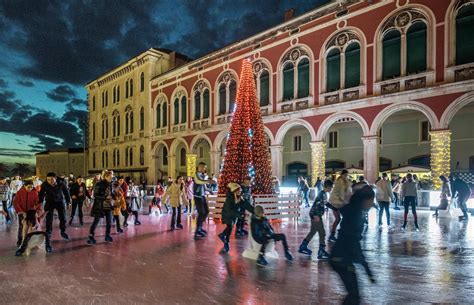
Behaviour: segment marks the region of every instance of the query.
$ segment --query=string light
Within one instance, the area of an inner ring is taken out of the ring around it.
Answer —
[[[312,170],[311,172],[312,184],[313,186],[316,182],[317,177],[320,177],[322,179],[325,175],[325,170],[326,148],[326,144],[323,140],[319,142],[312,142],[310,143],[311,149],[311,157]]]
[[[190,177],[194,177],[196,173],[197,159],[197,155],[195,154],[187,154],[186,161],[187,159],[187,176]]]
[[[431,166],[433,185],[434,190],[440,190],[442,185],[441,180],[437,178],[442,175],[448,177],[450,173],[450,157],[451,149],[450,151],[451,133],[449,130],[440,130],[436,131],[431,131]]]
[[[239,87],[229,135],[225,151],[224,162],[221,173],[219,177],[219,193],[226,193],[226,185],[230,182],[242,182],[244,177],[249,175],[254,178],[254,183],[253,192],[256,194],[271,194],[273,191],[271,177],[271,166],[268,151],[268,143],[266,140],[263,122],[261,115],[259,102],[257,98],[255,83],[250,60],[247,59],[243,61]]]

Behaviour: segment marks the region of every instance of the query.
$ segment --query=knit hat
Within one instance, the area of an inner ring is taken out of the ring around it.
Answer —
[[[241,189],[240,185],[236,183],[232,182],[227,185],[227,186],[231,192],[234,192],[240,189]]]

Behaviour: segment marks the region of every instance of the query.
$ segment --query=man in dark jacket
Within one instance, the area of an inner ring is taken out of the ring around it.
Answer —
[[[369,210],[373,205],[375,194],[372,188],[367,185],[360,185],[354,187],[352,196],[349,203],[340,210],[343,216],[337,239],[330,256],[330,262],[333,269],[338,273],[342,280],[348,293],[343,304],[360,304],[360,297],[357,279],[355,271],[354,263],[361,264],[365,269],[371,281],[375,282],[373,275],[363,254],[360,244],[361,237],[364,227],[364,212]]]
[[[471,194],[471,190],[468,184],[462,180],[461,179],[450,176],[451,186],[451,190],[453,198],[456,198],[459,207],[463,213],[463,216],[460,216],[459,218],[460,222],[468,219],[467,207],[466,203],[469,198],[470,198]]]
[[[66,240],[70,240],[66,232],[66,213],[65,202],[69,204],[71,200],[68,190],[61,180],[57,180],[56,174],[52,172],[47,174],[46,182],[41,185],[41,189],[39,195],[39,202],[41,203],[45,201],[44,211],[46,212],[46,231],[47,235],[46,240],[46,248],[47,252],[51,252],[52,250],[50,243],[52,233],[54,210],[57,211],[60,223],[61,237]]]
[[[193,191],[194,200],[196,208],[198,214],[196,226],[196,230],[194,236],[195,240],[206,236],[207,232],[202,227],[202,225],[206,219],[209,213],[209,208],[206,199],[206,193],[207,189],[206,185],[215,182],[207,177],[206,170],[207,166],[204,162],[200,162],[198,165],[196,174],[194,178]]]
[[[112,186],[113,172],[105,169],[102,175],[102,180],[97,183],[94,187],[94,202],[91,211],[91,215],[94,219],[92,224],[90,228],[89,237],[87,243],[91,245],[96,245],[95,230],[101,218],[105,217],[106,221],[106,230],[105,241],[109,243],[113,241],[112,237],[110,236],[112,219]]]
[[[252,206],[242,195],[242,190],[239,184],[235,183],[229,183],[228,185],[229,191],[226,198],[222,211],[222,223],[227,225],[223,232],[218,235],[221,240],[224,244],[224,252],[228,253],[229,249],[229,241],[233,226],[241,215],[246,210],[251,213],[255,212]]]
[[[243,183],[241,185],[242,194],[242,198],[248,202],[250,204],[252,204],[251,183],[251,177],[248,176],[243,179]],[[245,223],[245,211],[243,211],[237,221],[236,226],[236,236],[243,236],[248,235],[248,231],[244,229]]]
[[[78,176],[75,182],[71,185],[70,190],[70,194],[72,201],[72,209],[69,224],[70,226],[72,223],[75,215],[76,209],[79,209],[78,214],[81,227],[83,224],[83,209],[82,211],[84,200],[85,202],[86,197],[91,199],[91,197],[87,190],[84,180],[81,176]]]
[[[254,208],[254,213],[251,218],[251,231],[252,237],[257,243],[261,244],[260,254],[257,260],[257,265],[262,266],[266,266],[268,263],[264,257],[265,253],[265,249],[268,243],[272,240],[275,242],[278,241],[282,241],[285,253],[286,260],[293,261],[293,256],[289,250],[286,238],[284,234],[275,233],[272,227],[264,215],[264,211],[262,206],[258,205]]]

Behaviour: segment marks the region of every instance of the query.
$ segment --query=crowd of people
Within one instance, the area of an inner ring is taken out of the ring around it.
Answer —
[[[123,233],[128,224],[130,214],[134,216],[133,225],[140,225],[139,214],[144,196],[148,194],[145,187],[134,183],[133,179],[126,179],[121,176],[115,177],[113,171],[106,170],[96,176],[89,191],[82,177],[68,178],[49,172],[44,183],[37,179],[23,181],[17,176],[7,184],[6,178],[0,177],[0,197],[6,222],[12,223],[11,205],[18,218],[17,256],[22,255],[28,248],[27,243],[34,234],[41,235],[40,224],[45,218],[44,244],[47,252],[52,252],[51,240],[54,215],[59,219],[60,236],[68,241],[67,224],[72,225],[77,214],[80,226],[84,225],[83,204],[90,202],[90,214],[93,218],[86,244],[93,245],[97,243],[95,236],[97,227],[101,219],[105,219],[105,242],[112,243],[111,229],[114,221],[117,233]],[[348,292],[346,302],[358,303],[360,299],[354,263],[359,263],[364,267],[370,280],[374,282],[374,277],[362,253],[360,242],[363,230],[368,224],[368,210],[373,207],[378,208],[378,224],[381,228],[385,213],[386,223],[390,228],[390,203],[397,210],[404,206],[404,221],[401,229],[406,230],[409,211],[412,211],[415,230],[419,230],[417,212],[419,182],[416,176],[409,174],[402,178],[394,176],[390,179],[384,172],[374,185],[369,185],[362,176],[352,182],[346,169],[335,179],[317,179],[315,186],[315,199],[309,211],[311,222],[310,230],[299,246],[298,252],[304,255],[313,255],[309,245],[317,232],[319,238],[318,259],[329,260],[332,267],[340,276]],[[227,193],[222,210],[222,222],[226,227],[218,236],[223,244],[223,253],[229,253],[229,242],[234,227],[236,236],[250,236],[260,247],[256,265],[263,266],[268,264],[264,254],[270,242],[282,242],[286,259],[293,260],[284,234],[275,232],[265,215],[263,207],[255,204],[252,199],[252,177],[246,177],[241,181],[232,182],[227,185]],[[205,163],[198,164],[195,177],[179,177],[157,182],[149,208],[150,215],[154,208],[163,213],[162,207],[171,212],[170,230],[184,229],[181,221],[182,213],[197,213],[194,235],[195,240],[206,238],[208,232],[202,227],[209,213],[206,195],[216,191],[217,181],[207,176]],[[466,202],[472,194],[468,185],[460,179],[441,176],[442,185],[440,205],[433,216],[438,216],[438,211],[449,209],[449,198],[455,200],[463,213],[459,220],[468,220]],[[298,178],[298,191],[303,205],[309,208],[310,188],[306,179]],[[323,215],[330,210],[334,217],[327,241]],[[245,212],[250,213],[250,232],[245,229]],[[71,206],[70,219],[67,223],[67,204]],[[326,250],[326,242],[333,244],[330,253]]]

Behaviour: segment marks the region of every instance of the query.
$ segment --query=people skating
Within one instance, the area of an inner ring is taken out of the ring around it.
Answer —
[[[8,202],[10,195],[10,188],[7,182],[5,177],[0,177],[0,200],[2,203],[3,215],[4,213],[5,219],[7,224],[11,223],[11,219],[10,214],[8,208]]]
[[[360,242],[364,228],[364,212],[367,212],[373,205],[375,195],[373,190],[370,186],[356,186],[348,204],[340,209],[343,216],[338,234],[338,238],[332,249],[330,256],[330,263],[333,269],[340,277],[348,293],[343,304],[360,304],[360,296],[357,275],[354,263],[361,264],[364,268],[372,283],[376,282],[375,281],[373,274],[362,252]]]
[[[407,178],[406,182],[402,184],[402,189],[401,191],[403,200],[404,208],[404,223],[402,227],[403,231],[406,229],[408,213],[410,207],[411,207],[414,219],[415,228],[418,232],[419,228],[416,210],[418,190],[418,183],[413,180],[413,176],[411,174],[407,174],[406,177]]]
[[[139,186],[134,183],[133,179],[130,180],[129,190],[130,198],[129,213],[131,212],[134,216],[134,225],[141,225],[141,223],[139,220],[139,212],[141,208],[140,199],[139,200],[140,194]]]
[[[274,241],[275,243],[278,241],[282,241],[284,249],[285,256],[288,261],[292,261],[293,257],[289,249],[285,235],[280,233],[275,233],[267,218],[264,215],[264,211],[262,206],[257,205],[254,209],[251,219],[251,231],[252,237],[257,243],[261,245],[260,253],[257,260],[257,265],[262,266],[266,266],[268,263],[265,258],[265,251],[266,247],[270,241]]]
[[[77,208],[81,227],[83,224],[83,204],[86,198],[91,199],[91,197],[87,190],[84,180],[81,176],[78,176],[75,182],[71,185],[69,190],[72,202],[72,207],[69,225],[71,225],[73,221],[75,214]]]
[[[244,198],[241,186],[239,184],[231,182],[227,185],[228,190],[222,211],[222,223],[226,225],[226,227],[222,233],[218,234],[219,238],[224,244],[224,252],[228,253],[229,249],[229,241],[233,226],[245,211],[254,212],[254,210],[251,204],[248,200]]]
[[[453,176],[450,176],[451,184],[451,188],[453,199],[456,199],[458,207],[460,208],[464,216],[460,216],[459,219],[461,221],[468,220],[468,216],[466,203],[469,198],[470,198],[471,194],[471,190],[468,184],[462,180]]]
[[[8,208],[11,208],[14,198],[15,197],[17,192],[20,190],[23,185],[23,181],[21,179],[19,175],[16,175],[12,181],[10,183],[10,194],[11,198],[10,199],[10,203]]]
[[[305,207],[309,207],[309,186],[307,180],[303,177],[299,176],[301,177],[298,177],[298,187],[297,191],[300,196],[302,199]]]
[[[445,176],[441,175],[439,178],[442,182],[441,192],[440,197],[440,203],[438,207],[437,206],[435,212],[433,215],[434,217],[438,217],[438,211],[441,210],[445,210],[448,208],[449,204],[449,197],[451,197],[451,189],[449,181]]]
[[[195,177],[194,178],[194,186],[193,191],[194,201],[198,214],[196,226],[196,230],[194,234],[195,239],[198,239],[207,236],[207,232],[202,228],[203,224],[207,217],[209,213],[209,209],[206,198],[206,194],[207,190],[206,185],[215,182],[207,177],[206,170],[207,166],[204,162],[200,162],[198,165]]]
[[[323,182],[320,177],[317,177],[317,179],[314,186],[316,190],[316,194],[318,194],[322,191],[324,187],[323,186]]]
[[[122,211],[122,214],[124,218],[123,225],[123,227],[128,227],[128,221],[129,213],[131,212],[130,207],[129,187],[123,176],[119,176],[117,180],[119,186],[121,187],[122,191],[124,197],[126,202],[127,208],[125,211]]]
[[[54,210],[57,211],[60,224],[61,236],[64,240],[69,240],[69,237],[66,232],[66,222],[67,224],[65,203],[69,204],[71,200],[70,195],[62,180],[57,180],[56,174],[52,172],[47,173],[46,182],[41,185],[41,189],[39,193],[39,201],[41,202],[45,201],[44,210],[46,214],[46,231],[47,235],[46,240],[46,251],[51,253],[52,249],[50,242],[52,234]]]
[[[382,222],[384,210],[385,209],[387,226],[390,226],[390,212],[389,210],[390,202],[394,200],[394,197],[391,184],[388,178],[387,173],[383,173],[381,180],[377,182],[376,187],[376,199],[380,207],[378,217],[378,224],[380,228],[382,226]]]
[[[101,218],[105,218],[106,222],[106,230],[105,241],[109,243],[114,242],[110,235],[111,231],[112,215],[112,201],[113,197],[112,190],[113,171],[104,170],[102,174],[102,180],[96,183],[94,190],[94,200],[91,211],[91,216],[94,218],[89,232],[89,237],[87,243],[91,245],[96,245],[95,230]]]
[[[125,202],[125,197],[123,194],[122,188],[117,184],[119,183],[114,183],[112,186],[113,209],[113,218],[115,222],[116,226],[116,229],[117,233],[123,233],[123,229],[121,228],[120,221],[120,215],[124,213],[127,209],[126,200]]]
[[[187,201],[184,213],[188,213],[188,215],[191,215],[193,211],[192,205],[192,201],[194,196],[193,194],[194,182],[192,177],[187,177],[185,184],[185,192],[187,200]]]
[[[369,185],[367,181],[366,181],[364,176],[359,176],[358,178],[358,182],[352,185],[354,186],[351,187],[359,187],[359,188],[366,185]],[[364,212],[364,223],[367,227],[369,224],[369,217],[368,212]]]
[[[42,207],[40,203],[38,193],[34,187],[32,181],[25,181],[25,182],[21,189],[17,193],[13,201],[13,206],[15,211],[18,216],[18,231],[17,246],[20,247],[22,243],[24,237],[23,230],[24,219],[27,219],[29,223],[35,224],[36,220],[36,213],[40,214]]]
[[[183,176],[178,176],[174,182],[167,189],[163,197],[163,201],[169,200],[172,210],[171,229],[172,231],[176,229],[182,229],[183,227],[181,223],[181,206],[187,203],[185,192],[184,180]]]
[[[397,178],[393,179],[392,186],[392,190],[394,197],[394,206],[395,204],[394,210],[400,210],[400,206],[399,208],[400,202],[400,198],[401,182],[401,178],[399,177],[395,177]]]
[[[319,248],[317,258],[320,259],[327,259],[329,256],[325,249],[326,247],[325,238],[326,234],[323,221],[323,217],[328,199],[329,193],[332,191],[333,185],[332,181],[326,180],[323,185],[323,189],[319,192],[310,210],[309,215],[311,219],[311,227],[310,231],[305,238],[299,247],[299,253],[310,255],[313,253],[308,247],[308,243],[309,244],[316,233],[318,233],[319,237]]]
[[[251,187],[252,181],[251,177],[248,176],[243,179],[242,185],[241,183],[242,195],[243,199],[245,200],[251,204],[253,203],[252,198],[252,193],[251,195],[252,190]],[[244,236],[248,235],[248,231],[244,229],[245,225],[245,211],[242,211],[242,212],[236,223],[236,233],[235,231],[236,236]]]
[[[329,199],[329,203],[327,205],[333,212],[335,219],[332,225],[329,240],[331,243],[336,241],[335,233],[336,235],[336,230],[341,220],[341,215],[339,209],[346,205],[348,203],[352,193],[351,184],[348,178],[348,170],[342,170],[341,175],[336,179],[335,184],[333,190],[330,195]]]
[[[156,184],[154,195],[153,198],[149,207],[149,215],[151,215],[153,205],[154,206],[156,206],[159,210],[161,215],[163,213],[161,207],[162,198],[165,192],[165,190],[161,183],[163,182],[158,182],[157,186]]]

